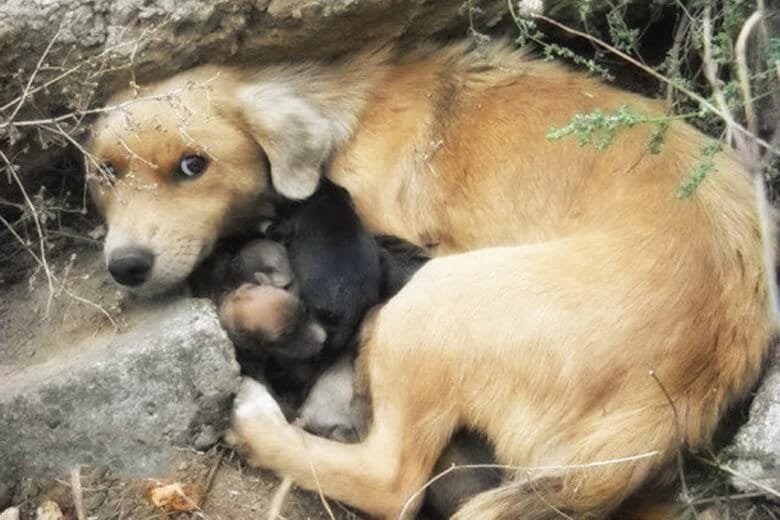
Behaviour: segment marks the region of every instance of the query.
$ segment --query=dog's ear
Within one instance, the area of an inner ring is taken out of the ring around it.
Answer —
[[[264,148],[271,166],[271,180],[277,192],[290,199],[301,200],[313,194],[317,187],[323,165],[330,156],[336,141],[333,125],[314,102],[295,90],[294,85],[269,81],[243,87],[238,90],[237,98],[240,115],[255,140]]]

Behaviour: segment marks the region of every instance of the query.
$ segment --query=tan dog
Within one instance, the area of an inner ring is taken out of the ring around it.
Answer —
[[[675,197],[676,188],[693,170],[708,139],[685,123],[671,122],[659,155],[647,150],[652,129],[642,125],[620,133],[614,144],[602,153],[571,140],[547,142],[548,128],[566,124],[574,114],[598,108],[608,111],[627,104],[640,113],[663,114],[664,106],[555,64],[530,60],[502,44],[473,51],[461,44],[396,58],[386,52],[367,53],[339,64],[278,66],[247,72],[211,67],[195,69],[143,90],[136,101],[126,92],[112,101],[124,107],[99,121],[92,150],[116,175],[112,188],[95,189],[109,225],[105,251],[111,269],[143,290],[159,290],[183,279],[220,236],[251,212],[253,200],[266,189],[267,167],[276,191],[293,199],[311,195],[321,172],[348,189],[368,227],[427,247],[439,257],[431,261],[365,326],[359,365],[372,400],[373,425],[362,443],[349,445],[318,438],[286,423],[264,388],[247,383],[238,399],[231,438],[248,446],[251,461],[381,518],[414,512],[420,500],[413,500],[455,429],[466,426],[486,433],[500,463],[538,470],[509,472],[506,485],[476,497],[459,513],[459,518],[602,518],[646,482],[665,480],[680,445],[697,450],[708,444],[721,412],[754,385],[772,333],[762,259],[762,239],[748,174],[729,152],[716,155],[715,168],[689,200]]]

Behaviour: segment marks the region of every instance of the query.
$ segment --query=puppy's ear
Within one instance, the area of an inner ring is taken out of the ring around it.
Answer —
[[[271,177],[274,187],[281,195],[294,200],[302,200],[313,194],[317,187],[323,165],[330,155],[337,139],[334,126],[325,116],[313,100],[298,92],[293,82],[281,82],[267,81],[243,86],[239,89],[237,95],[241,115],[254,139],[264,148],[271,166]]]
[[[253,275],[255,282],[259,285],[274,285],[270,277],[266,273],[262,272],[255,272]]]

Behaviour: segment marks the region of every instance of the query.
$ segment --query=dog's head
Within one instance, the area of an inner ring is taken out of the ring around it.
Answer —
[[[108,226],[104,250],[108,268],[115,280],[142,293],[162,292],[184,280],[211,250],[219,237],[267,211],[268,204],[259,200],[271,181],[278,193],[294,200],[311,196],[318,184],[321,166],[331,152],[336,137],[318,107],[296,94],[288,84],[276,82],[246,82],[237,72],[204,66],[139,91],[122,92],[109,101],[107,113],[96,122],[90,145],[90,191]]]

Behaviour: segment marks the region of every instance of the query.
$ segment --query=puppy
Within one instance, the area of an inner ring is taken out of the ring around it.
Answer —
[[[306,399],[298,411],[296,423],[310,432],[341,442],[357,442],[366,430],[368,418],[360,415],[360,410],[353,406],[354,388],[354,372],[352,356],[344,356],[321,374],[310,390]]]
[[[246,244],[232,260],[230,270],[234,284],[245,283],[252,281],[262,285],[269,284],[286,290],[296,296],[300,295],[287,250],[279,243],[269,240],[257,239]]]
[[[356,387],[370,395],[372,422],[361,443],[344,444],[313,436],[288,423],[264,388],[247,381],[237,400],[230,439],[249,448],[249,460],[378,517],[410,516],[418,508],[434,464],[456,430],[468,428],[486,436],[499,463],[524,469],[504,472],[503,485],[470,499],[458,512],[459,518],[510,518],[605,517],[645,484],[673,478],[675,456],[682,444],[694,452],[706,448],[724,410],[754,385],[776,327],[770,312],[764,255],[774,247],[772,234],[761,231],[750,175],[728,150],[713,156],[711,170],[690,198],[674,196],[700,162],[700,150],[713,141],[682,121],[670,121],[658,154],[647,149],[655,129],[645,123],[621,131],[606,150],[546,138],[551,127],[563,127],[577,114],[624,108],[652,117],[665,115],[668,107],[553,63],[534,60],[503,42],[478,47],[456,44],[395,53],[387,48],[365,52],[338,62],[283,64],[244,70],[210,66],[193,69],[139,91],[122,92],[108,103],[124,107],[101,118],[94,127],[92,192],[109,225],[104,252],[115,279],[144,293],[159,292],[184,280],[220,238],[256,219],[256,200],[271,189],[290,199],[303,200],[313,194],[323,175],[349,192],[358,215],[371,232],[396,236],[426,249],[434,257],[361,328]]]
[[[380,300],[385,301],[393,297],[430,258],[424,249],[401,239],[387,235],[376,236],[376,238],[380,253],[380,263],[382,275],[382,281],[380,293]]]
[[[225,298],[220,308],[220,318],[239,352],[254,357],[262,357],[273,356],[293,360],[309,359],[321,352],[326,340],[326,332],[320,324],[310,318],[301,300],[285,288],[261,282],[257,284],[245,283]]]
[[[310,386],[306,399],[296,412],[296,423],[308,431],[341,442],[357,442],[367,430],[369,418],[362,412],[361,403],[355,404],[353,356],[349,353],[328,367],[317,376],[305,370],[311,366],[299,362],[318,354],[327,334],[307,313],[298,299],[298,285],[285,249],[280,243],[268,240],[253,240],[246,244],[223,269],[222,276],[234,284],[255,280],[258,285],[245,283],[225,298],[220,309],[221,321],[241,354],[253,356],[263,353],[268,365],[268,354],[275,355],[269,382],[276,392]],[[349,320],[336,320],[333,324],[337,336],[351,334],[350,322],[356,322],[375,298],[387,299],[397,293],[429,258],[421,249],[390,236],[378,237],[376,246],[352,211],[346,191],[325,182],[317,197],[275,226],[277,238],[287,239],[298,272],[307,274],[304,292],[331,316],[347,316]],[[431,486],[426,504],[429,514],[448,519],[465,499],[499,484],[500,476],[496,470],[470,469],[449,475]],[[461,433],[441,456],[434,469],[437,474],[453,465],[486,464],[494,462],[491,451],[482,438],[470,433]],[[376,282],[376,259],[380,259],[381,283]],[[282,402],[290,402],[289,396],[282,396]],[[311,377],[316,377],[314,384],[309,385]],[[258,379],[268,380],[263,373]]]
[[[380,251],[373,237],[362,225],[347,191],[324,178],[315,193],[303,202],[290,204],[280,212],[291,229],[288,248],[291,267],[300,288],[300,294],[307,308],[318,321],[323,324],[327,333],[326,354],[331,360],[340,355],[347,347],[356,330],[358,324],[366,312],[380,301],[383,278],[380,263]]]

